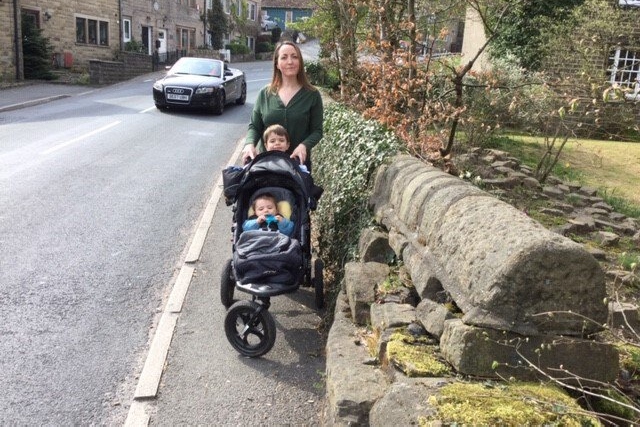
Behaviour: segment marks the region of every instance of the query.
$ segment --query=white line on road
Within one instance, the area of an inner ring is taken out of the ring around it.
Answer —
[[[154,110],[157,108],[154,106],[152,107],[150,107],[139,112],[141,114],[146,113],[150,111]]]
[[[68,141],[59,144],[51,148],[40,153],[42,155],[47,155],[58,150],[89,137],[97,134],[121,123],[121,121],[116,121],[97,129]]]

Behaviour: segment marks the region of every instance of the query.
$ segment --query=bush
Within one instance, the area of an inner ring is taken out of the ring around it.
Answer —
[[[256,53],[271,52],[275,51],[274,50],[274,46],[272,43],[268,42],[261,42],[256,45]]]
[[[251,53],[251,51],[249,47],[243,44],[237,43],[226,44],[225,48],[230,50],[231,55],[242,54],[246,54]]]
[[[337,90],[340,85],[339,71],[334,67],[326,67],[320,62],[310,62],[305,64],[305,69],[307,76],[312,84],[333,90]]]
[[[325,189],[315,216],[314,224],[317,224],[319,255],[326,263],[327,271],[331,270],[333,277],[339,280],[345,263],[355,257],[361,230],[370,223],[371,214],[367,204],[373,187],[374,172],[383,162],[400,151],[400,144],[397,138],[375,121],[365,119],[359,114],[337,103],[325,107],[324,138],[313,150],[314,180]]]
[[[131,41],[125,43],[124,48],[125,51],[132,52],[141,53],[145,53],[146,49],[142,42],[139,42],[132,38]]]

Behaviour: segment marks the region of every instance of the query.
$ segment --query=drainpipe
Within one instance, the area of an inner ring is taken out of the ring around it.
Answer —
[[[21,31],[21,27],[19,7],[18,0],[13,0],[14,16],[14,46],[15,56],[16,80],[24,80],[23,62],[22,47],[20,36]]]
[[[204,37],[203,44],[204,46],[208,46],[207,39],[208,39],[207,28],[207,0],[203,0],[203,7],[204,15],[203,13],[204,33]]]
[[[122,0],[118,0],[118,19],[117,19],[119,30],[118,35],[119,33],[119,43],[120,51],[123,51],[123,31],[122,26],[123,28],[122,17]]]

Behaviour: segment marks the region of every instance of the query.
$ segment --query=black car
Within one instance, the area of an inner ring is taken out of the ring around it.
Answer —
[[[153,96],[155,105],[158,109],[173,108],[205,109],[210,110],[216,114],[222,114],[226,104],[234,102],[240,106],[246,102],[246,79],[243,71],[229,67],[224,61],[214,59],[193,57],[182,57],[173,66],[168,69],[166,76],[156,81],[153,85]]]

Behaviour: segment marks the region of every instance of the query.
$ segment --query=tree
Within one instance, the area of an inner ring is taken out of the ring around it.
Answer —
[[[494,56],[501,57],[511,54],[518,58],[522,67],[532,70],[539,70],[542,64],[544,37],[544,29],[552,25],[562,25],[571,15],[571,10],[583,4],[584,0],[528,0],[511,5],[513,9],[505,18],[490,50]]]
[[[207,30],[211,37],[211,42],[214,49],[224,49],[224,35],[229,32],[229,27],[226,15],[222,5],[221,0],[213,0],[211,9],[207,10],[206,20],[203,14],[202,19],[206,24]]]
[[[51,80],[55,78],[51,71],[50,67],[52,55],[52,48],[49,39],[42,35],[42,30],[37,27],[33,19],[24,13],[21,20],[22,28],[23,60],[24,66],[24,77],[27,79],[40,79]]]

